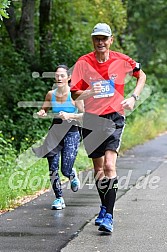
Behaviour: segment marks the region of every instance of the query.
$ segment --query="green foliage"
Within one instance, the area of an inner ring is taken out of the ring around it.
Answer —
[[[9,16],[6,10],[9,6],[10,5],[10,1],[6,0],[1,0],[0,3],[0,21],[3,21],[3,18],[9,18]]]
[[[49,44],[42,62],[45,70],[54,69],[56,64],[64,63],[72,67],[76,61],[78,57],[89,52],[93,49],[90,35],[93,27],[96,23],[101,22],[106,22],[111,25],[113,32],[115,36],[115,43],[113,48],[116,47],[120,48],[119,43],[117,39],[117,35],[123,32],[126,26],[126,10],[125,5],[123,5],[121,1],[114,1],[106,0],[108,1],[96,0],[91,1],[87,0],[82,0],[82,6],[80,0],[64,1],[58,0],[53,2],[51,17],[52,22],[50,26],[50,32],[52,39],[50,44]]]
[[[4,169],[8,169],[9,167],[9,170],[12,165],[14,168],[13,163],[13,159],[16,158],[16,151],[12,146],[12,144],[13,138],[9,139],[6,139],[2,133],[0,130],[0,174],[2,174]],[[5,168],[3,167],[6,166]]]
[[[1,197],[0,204],[1,204],[0,209],[5,208],[8,195],[8,194],[5,193],[5,186],[9,185],[8,184],[8,177],[6,177],[6,174],[8,174],[15,169],[15,164],[16,152],[11,143],[13,139],[6,139],[3,135],[1,131],[0,133],[0,182],[1,180],[0,187],[0,199]]]
[[[166,102],[166,95],[165,95],[159,82],[159,79],[153,74],[151,74],[147,76],[147,79],[146,84],[143,90],[140,95],[140,99],[138,103],[137,101],[136,104],[137,106],[139,102],[140,103],[142,104],[136,109],[134,113],[131,114],[130,118],[133,119],[136,117],[136,114],[141,116],[145,113],[149,112],[150,111],[156,111],[156,108],[159,107],[163,106]],[[131,96],[136,85],[136,81],[135,78],[130,78],[130,80],[126,83],[125,88],[125,96]],[[147,99],[145,97],[146,95]],[[142,103],[140,102],[143,101]]]
[[[167,53],[166,48],[167,26],[166,18],[167,14],[166,1],[162,0],[151,1],[151,0],[146,1],[144,0],[136,1],[128,0],[128,28],[127,30],[128,34],[134,34],[132,39],[136,46],[136,52],[138,56],[138,61],[140,61],[145,69],[147,74],[154,74],[156,78],[158,78],[159,83],[165,93],[167,90],[167,81],[166,77],[167,67]]]
[[[33,78],[28,64],[26,64],[21,56],[11,47],[6,48],[5,46],[2,46],[1,56],[3,59],[3,64],[0,65],[0,70],[1,74],[0,81],[1,94],[0,99],[0,114],[2,121],[0,128],[3,132],[6,138],[14,138],[13,145],[19,150],[22,144],[20,143],[24,142],[24,148],[26,148],[42,135],[47,128],[48,128],[49,122],[45,120],[46,121],[38,120],[33,118],[33,113],[37,111],[41,107],[36,108],[32,107],[28,108],[20,107],[19,108],[18,103],[22,101],[27,101],[31,102],[36,101],[40,101],[42,102],[48,89],[52,88],[47,86],[48,84],[43,81],[39,78],[37,79]]]

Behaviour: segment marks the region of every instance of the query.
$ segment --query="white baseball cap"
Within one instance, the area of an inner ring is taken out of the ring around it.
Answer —
[[[91,36],[101,35],[106,36],[111,36],[112,34],[112,33],[111,29],[109,25],[105,23],[100,23],[96,24],[92,31]]]

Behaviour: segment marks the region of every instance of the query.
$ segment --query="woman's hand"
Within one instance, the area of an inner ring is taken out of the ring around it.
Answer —
[[[44,117],[48,115],[47,114],[44,109],[41,109],[38,113],[37,111],[37,115],[40,116]]]
[[[59,117],[63,120],[71,120],[72,118],[71,117],[71,113],[69,113],[61,111],[60,113],[59,111]]]

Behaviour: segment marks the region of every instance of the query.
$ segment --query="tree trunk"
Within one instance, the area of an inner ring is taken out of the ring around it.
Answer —
[[[49,32],[50,16],[50,12],[51,8],[52,0],[40,0],[40,5],[39,12],[40,10],[39,24],[40,42],[40,55],[41,61],[44,57],[46,52],[47,45],[51,43],[52,35],[50,30]]]
[[[23,47],[19,49],[25,49],[25,51],[32,55],[34,55],[35,50],[34,45],[34,16],[35,4],[35,0],[22,0],[22,15],[20,20],[19,31],[19,39],[21,43],[21,47]]]
[[[9,7],[8,11],[10,18],[8,19],[4,19],[4,23],[8,32],[11,41],[14,45],[16,49],[18,52],[22,51],[26,58],[26,55],[34,55],[35,51],[34,44],[34,16],[35,4],[35,0],[22,0],[22,12],[19,24],[17,24],[16,18],[14,10],[14,5],[11,1],[11,5]]]
[[[7,10],[8,13],[10,18],[9,19],[5,19],[4,17],[3,22],[9,35],[9,37],[12,43],[15,45],[17,36],[17,31],[16,26],[17,28],[16,22],[15,11],[13,3],[11,1],[11,3],[8,9]]]

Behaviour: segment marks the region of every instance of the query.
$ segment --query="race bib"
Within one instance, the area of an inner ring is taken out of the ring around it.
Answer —
[[[92,86],[93,85],[97,83],[101,83],[102,88],[101,92],[94,96],[92,97],[96,98],[99,98],[110,97],[114,95],[115,88],[114,86],[114,82],[111,78],[110,80],[103,80],[91,82]]]

